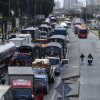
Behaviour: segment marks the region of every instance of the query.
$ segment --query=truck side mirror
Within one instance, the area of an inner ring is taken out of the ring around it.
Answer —
[[[63,59],[62,61],[62,65],[67,64],[69,65],[69,59]]]
[[[32,99],[33,98],[36,96],[32,95]]]

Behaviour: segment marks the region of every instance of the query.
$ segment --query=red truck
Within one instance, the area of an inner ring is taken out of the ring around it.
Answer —
[[[31,67],[8,67],[8,76],[9,80],[8,78],[9,85],[13,86],[12,87],[12,89],[14,100],[43,100],[43,90],[42,88],[38,89],[37,90],[34,84],[35,83],[34,80],[34,75],[33,71]]]

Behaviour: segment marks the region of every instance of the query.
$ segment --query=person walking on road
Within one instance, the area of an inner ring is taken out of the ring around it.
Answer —
[[[84,57],[83,52],[80,57],[81,59],[81,65],[84,64],[84,59],[85,55]]]

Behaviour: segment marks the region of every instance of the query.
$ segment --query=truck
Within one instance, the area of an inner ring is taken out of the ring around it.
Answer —
[[[32,43],[28,43],[24,45],[19,47],[17,56],[19,65],[22,66],[31,66],[33,60],[34,61],[37,57],[38,59],[40,55],[39,54],[39,49],[36,47],[38,46]]]
[[[60,75],[61,71],[61,66],[62,60],[61,62],[59,57],[46,57],[47,60],[48,58],[51,65],[54,69],[55,76]]]
[[[0,85],[0,100],[13,100],[12,89],[11,91],[11,86],[7,85]]]
[[[54,69],[51,65],[49,61],[49,59],[35,59],[34,63],[33,61],[32,63],[32,67],[36,68],[35,67],[41,68],[45,68],[48,75],[48,82],[50,83],[54,83],[55,79],[53,78],[55,78]]]
[[[25,38],[25,39],[27,43],[31,43],[32,41],[31,34],[23,34],[20,33],[16,34],[11,34],[9,37],[9,39],[16,38]]]
[[[2,70],[8,67],[9,63],[9,59],[14,55],[15,51],[16,47],[15,49],[15,44],[11,42],[7,41],[8,42],[3,42],[0,46],[1,50],[0,48],[0,70]]]
[[[23,28],[21,31],[22,34],[31,34],[32,40],[33,43],[36,39],[38,39],[40,35],[40,32],[38,28],[34,27],[30,27],[26,28]]]
[[[43,46],[41,47],[45,47],[48,42],[48,39],[36,39],[37,40],[34,42],[39,43]]]
[[[48,39],[49,36],[47,32],[45,31],[40,31],[40,39]]]
[[[42,68],[35,66],[37,67],[33,67],[33,71],[35,74],[34,73],[35,86],[39,88],[41,88],[39,87],[43,88],[44,94],[48,94],[49,90],[48,76],[47,71],[46,73],[46,68]]]
[[[18,48],[23,45],[27,43],[25,39],[26,38],[13,38],[8,40],[14,43],[16,47],[16,51],[18,51]]]
[[[57,17],[57,21],[60,22],[64,21],[64,17]]]
[[[40,31],[46,31],[48,35],[49,37],[50,35],[50,31],[48,25],[46,25],[42,24],[39,28]]]
[[[38,92],[34,84],[34,75],[33,71],[31,67],[8,67],[8,83],[12,88],[13,96],[14,100],[43,100],[43,90],[41,87],[41,91],[40,88]]]
[[[67,29],[65,28],[55,28],[54,31],[53,35],[62,35],[66,36],[67,34]]]
[[[31,34],[18,34],[17,37],[21,38],[25,38],[27,43],[31,43],[32,41]]]

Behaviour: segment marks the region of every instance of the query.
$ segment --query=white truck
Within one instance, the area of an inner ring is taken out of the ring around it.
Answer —
[[[0,85],[0,100],[13,100],[12,89],[11,91],[11,86],[7,85]]]
[[[32,40],[32,42],[35,42],[36,39],[39,39],[40,33],[38,28],[36,27],[27,27],[29,28],[22,29],[21,32],[23,34],[31,34]]]
[[[13,38],[8,40],[12,42],[15,44],[16,48],[16,50],[21,46],[27,43],[25,38]]]
[[[25,38],[27,43],[31,43],[32,41],[31,34],[18,34],[17,37],[20,38]]]

